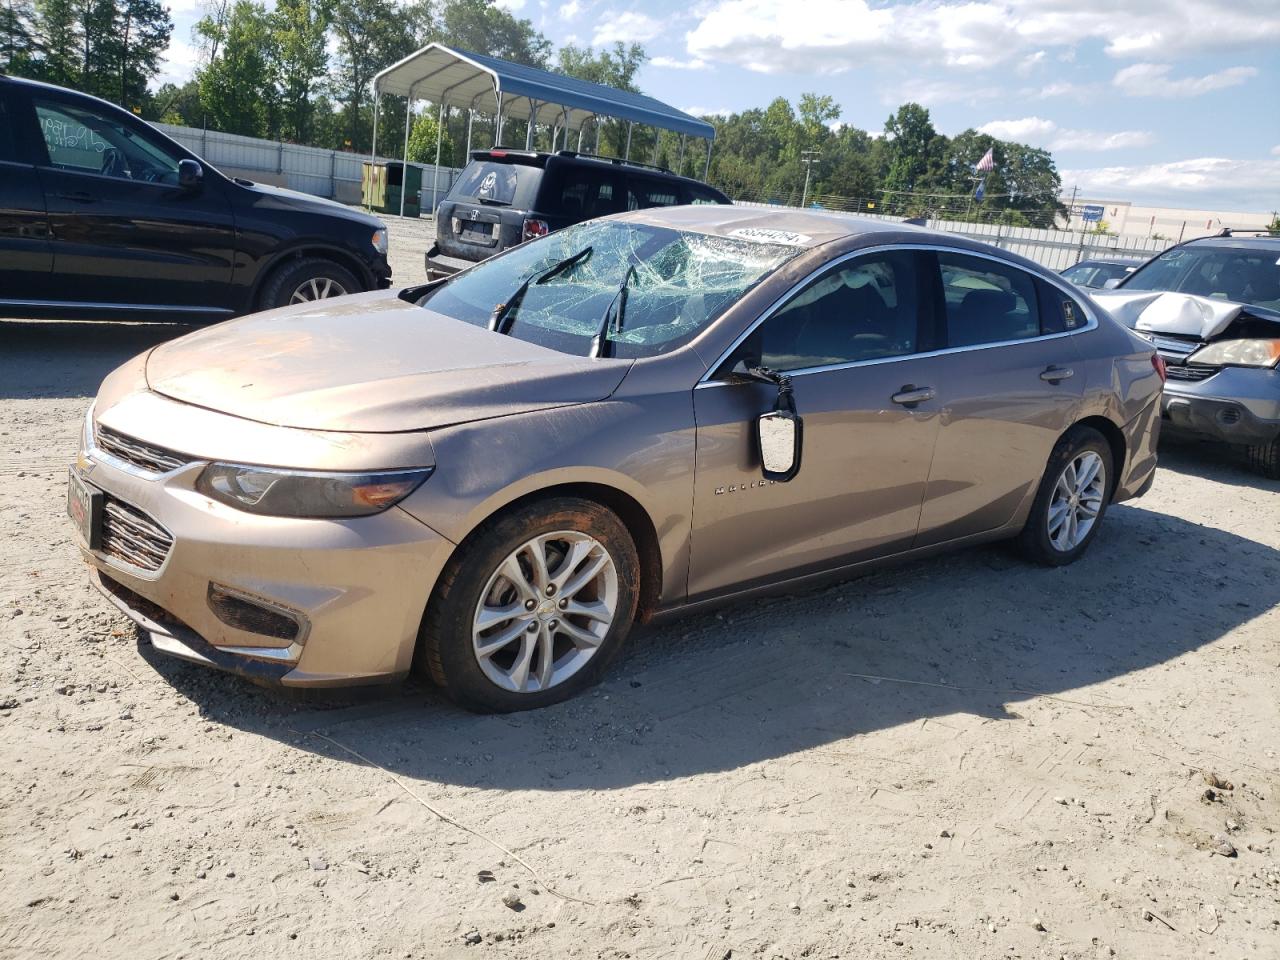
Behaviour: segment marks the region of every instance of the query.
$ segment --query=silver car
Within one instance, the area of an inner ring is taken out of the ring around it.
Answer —
[[[298,305],[215,326],[154,348],[110,374],[85,420],[83,450],[71,473],[68,506],[94,581],[162,652],[269,682],[308,687],[395,680],[418,668],[469,708],[510,711],[559,701],[598,679],[636,621],[978,542],[1011,538],[1036,563],[1069,564],[1090,546],[1110,504],[1141,495],[1154,474],[1162,369],[1149,343],[1117,324],[1076,288],[1032,263],[977,243],[916,228],[833,215],[704,206],[646,210],[576,225],[425,287]]]
[[[1169,381],[1164,391],[1163,408],[1166,425],[1176,431],[1240,446],[1258,472],[1274,480],[1280,477],[1280,237],[1234,236],[1223,236],[1193,240],[1167,250],[1121,282],[1116,291],[1097,295],[1100,302],[1154,345],[1167,364]]]

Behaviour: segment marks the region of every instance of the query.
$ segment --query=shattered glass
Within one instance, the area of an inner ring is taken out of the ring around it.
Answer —
[[[532,282],[523,299],[508,312],[509,335],[568,353],[586,355],[631,266],[636,270],[627,283],[627,304],[621,331],[613,315],[607,335],[616,357],[656,356],[689,341],[763,278],[801,251],[798,246],[705,235],[649,225],[601,220],[574,226],[470,269],[439,288],[422,303],[429,309],[478,326],[487,326],[496,309],[510,298],[524,281],[590,246],[592,252],[578,263],[543,282]]]

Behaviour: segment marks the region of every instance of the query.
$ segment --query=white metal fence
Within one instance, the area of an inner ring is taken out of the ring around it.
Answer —
[[[297,145],[200,129],[156,123],[157,128],[226,173],[270,182],[303,192],[351,204],[360,203],[361,164],[370,158],[366,155]],[[431,191],[435,180],[435,165],[412,164],[422,170],[422,207],[424,212],[435,209]],[[436,199],[445,195],[459,172],[456,168],[440,166]]]
[[[1098,257],[1145,260],[1172,246],[1172,241],[1149,238],[1119,237],[1088,232],[1059,230],[935,219],[929,219],[925,222],[929,228],[964,236],[1016,253],[1057,272],[1083,260]],[[856,213],[832,210],[827,212],[847,217],[902,222],[908,218],[890,215]],[[736,200],[735,205],[774,209],[799,210],[803,208],[748,201]]]

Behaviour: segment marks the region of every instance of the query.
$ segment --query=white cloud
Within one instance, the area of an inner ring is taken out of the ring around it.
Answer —
[[[726,116],[736,112],[727,107],[723,107],[711,108],[699,106],[688,106],[680,108],[683,112],[696,117],[719,116]]]
[[[695,58],[684,60],[677,58],[659,55],[651,58],[649,64],[656,67],[681,70],[702,70],[707,69],[708,65],[705,61]]]
[[[181,85],[191,78],[199,64],[201,55],[199,49],[193,45],[180,39],[176,31],[171,35],[169,45],[163,56],[161,68],[154,82],[156,86],[168,82]]]
[[[718,0],[686,36],[689,54],[703,59],[730,62],[758,72],[836,73],[870,63],[885,63],[980,68],[1022,60],[1028,69],[1039,61],[1038,53],[1068,54],[1080,41],[1103,41],[1109,54],[1116,57],[1148,57],[1158,51],[1164,59],[1204,52],[1280,43],[1280,21],[1274,0],[1030,0],[909,0],[889,7],[867,0],[808,0],[800,11],[795,3],[784,0]]]
[[[1280,144],[1272,147],[1270,152],[1272,155],[1280,157]]]
[[[526,0],[494,0],[495,5],[512,13],[516,13],[524,7]]]
[[[1019,119],[992,121],[977,128],[979,132],[1002,139],[1023,143],[1056,151],[1060,150],[1091,151],[1095,152],[1147,146],[1154,142],[1154,137],[1149,131],[1132,131],[1104,132],[1061,128],[1055,121],[1033,116]]]
[[[1047,56],[1047,52],[1042,49],[1023,57],[1017,68],[1017,73],[1022,76],[1029,76],[1037,66],[1044,62]]]
[[[915,102],[929,107],[956,102],[971,104],[1007,96],[1008,90],[997,85],[978,85],[950,80],[930,80],[914,78],[896,85],[879,87],[879,95],[882,103],[893,106],[908,102]]]
[[[1129,96],[1148,96],[1174,98],[1181,98],[1197,96],[1213,91],[1242,84],[1259,73],[1255,67],[1237,66],[1206,75],[1172,79],[1168,76],[1173,68],[1169,64],[1138,63],[1119,70],[1112,80],[1113,85]]]
[[[571,20],[577,17],[583,8],[583,4],[578,0],[568,0],[568,2],[562,4],[559,8],[558,14],[561,19],[566,20]]]
[[[600,18],[592,42],[593,46],[607,45],[619,41],[626,43],[648,41],[657,36],[662,30],[662,24],[657,20],[644,14],[629,12],[618,13],[605,12]]]
[[[1258,211],[1269,210],[1275,206],[1280,175],[1280,159],[1254,161],[1207,157],[1159,164],[1062,170],[1061,174],[1064,185],[1078,186],[1085,194],[1149,198],[1174,205],[1197,201]]]

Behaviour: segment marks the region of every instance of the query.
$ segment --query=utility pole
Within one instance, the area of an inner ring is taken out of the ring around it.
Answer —
[[[810,181],[811,168],[814,161],[820,158],[820,152],[815,150],[810,150],[806,151],[802,151],[802,161],[806,167],[806,171],[802,195],[801,207],[804,208],[807,204],[807,197]]]

